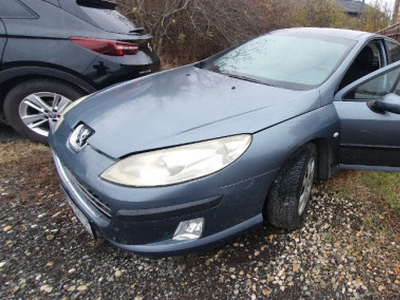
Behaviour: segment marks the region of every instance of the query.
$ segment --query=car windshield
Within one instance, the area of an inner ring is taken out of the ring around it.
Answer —
[[[246,80],[258,82],[274,86],[298,90],[307,90],[321,85],[330,75],[335,69],[355,43],[354,41],[345,39],[313,37],[304,37],[268,34],[249,41],[214,59],[208,66],[210,70]]]

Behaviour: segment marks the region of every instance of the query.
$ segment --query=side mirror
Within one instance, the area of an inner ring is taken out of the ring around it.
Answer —
[[[371,100],[367,102],[367,105],[373,112],[383,114],[386,112],[392,112],[390,113],[400,114],[400,96],[399,96],[395,94],[391,93],[386,95],[380,100]]]

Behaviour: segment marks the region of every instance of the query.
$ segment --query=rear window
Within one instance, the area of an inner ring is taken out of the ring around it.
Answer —
[[[104,30],[111,32],[120,33],[128,33],[136,28],[134,24],[121,14],[114,9],[97,7],[81,6],[81,9],[93,20],[96,25]]]
[[[0,18],[9,19],[17,19],[32,18],[36,18],[37,16],[30,10],[27,7],[17,0],[0,0]]]

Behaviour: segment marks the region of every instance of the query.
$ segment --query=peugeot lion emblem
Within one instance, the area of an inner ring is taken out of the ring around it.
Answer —
[[[80,124],[80,125],[76,127],[76,128],[71,135],[69,142],[71,147],[74,151],[78,152],[85,147],[90,136],[92,136],[94,132],[93,130],[84,124]]]

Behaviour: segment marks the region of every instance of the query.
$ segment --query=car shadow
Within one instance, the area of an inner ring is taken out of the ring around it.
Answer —
[[[2,123],[0,123],[0,143],[6,143],[14,141],[18,141],[27,140],[23,137],[9,126],[6,125]]]

